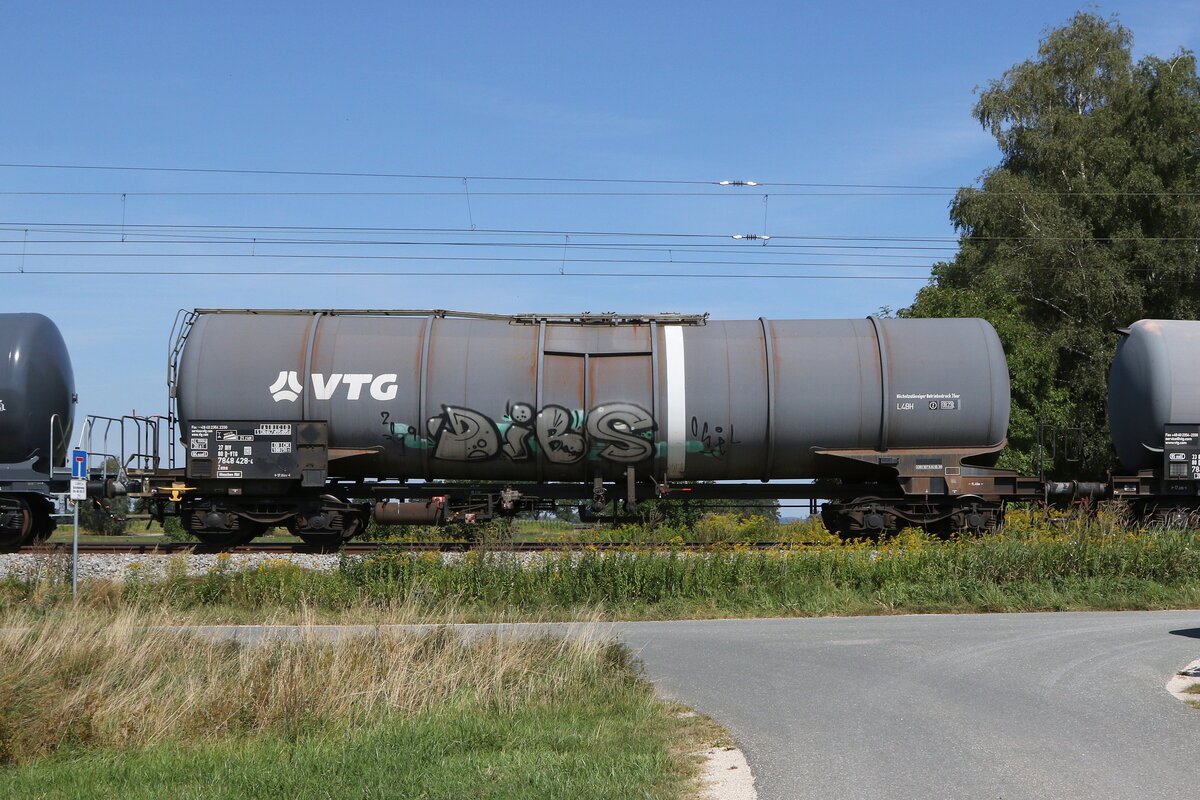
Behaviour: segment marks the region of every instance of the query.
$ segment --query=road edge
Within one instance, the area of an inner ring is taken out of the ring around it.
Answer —
[[[1193,661],[1184,668],[1180,670],[1169,679],[1165,687],[1167,691],[1180,701],[1190,705],[1200,701],[1200,694],[1190,693],[1183,691],[1200,683],[1200,658]]]
[[[696,753],[705,759],[699,778],[701,800],[757,800],[758,795],[754,783],[753,775],[743,752],[735,746],[715,746]]]

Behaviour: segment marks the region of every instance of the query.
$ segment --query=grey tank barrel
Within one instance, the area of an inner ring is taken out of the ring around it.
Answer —
[[[1122,331],[1110,371],[1108,393],[1108,414],[1113,443],[1122,466],[1131,471],[1154,468],[1162,463],[1164,425],[1200,423],[1200,321],[1148,320],[1137,321]]]
[[[819,450],[996,449],[1005,441],[1009,412],[1009,381],[1005,357],[993,327],[981,319],[711,320],[680,315],[612,318],[466,315],[401,312],[210,310],[196,313],[178,361],[174,393],[185,439],[191,421],[328,422],[331,475],[348,478],[552,481],[622,480],[632,466],[638,475],[663,480],[795,479],[852,476],[862,465],[820,454]]]
[[[32,463],[33,471],[44,474],[49,472],[52,463],[57,466],[64,464],[72,429],[74,406],[74,379],[70,357],[59,329],[48,317],[34,313],[0,314],[0,464]],[[54,453],[50,453],[52,430]]]

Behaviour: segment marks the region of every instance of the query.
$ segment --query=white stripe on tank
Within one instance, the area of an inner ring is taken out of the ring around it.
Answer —
[[[687,442],[686,389],[686,374],[683,327],[678,325],[665,325],[663,329],[665,347],[667,408],[667,454],[666,477],[670,479],[681,478],[684,474]]]

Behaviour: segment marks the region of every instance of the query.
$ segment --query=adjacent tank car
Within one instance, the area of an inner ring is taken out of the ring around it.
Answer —
[[[1109,375],[1109,422],[1114,447],[1124,471],[1112,478],[1112,496],[1127,500],[1135,515],[1145,523],[1200,526],[1200,322],[1179,320],[1141,320],[1122,330]]]
[[[52,513],[52,495],[66,490],[64,478],[54,473],[54,468],[63,466],[72,429],[75,395],[71,361],[60,331],[51,320],[39,313],[0,314],[0,545],[19,544],[46,537],[53,531]]]
[[[440,312],[203,310],[188,315],[173,352],[171,390],[188,461],[171,482],[188,529],[213,543],[245,540],[270,525],[284,525],[310,541],[346,538],[363,528],[372,504],[376,519],[397,523],[512,512],[556,499],[578,498],[597,508],[616,498],[631,510],[640,499],[684,496],[817,496],[839,500],[824,510],[834,530],[880,532],[910,524],[981,529],[999,524],[999,496],[1032,489],[1013,473],[987,468],[1004,445],[1009,413],[1009,381],[1004,353],[992,326],[980,319],[908,319],[711,321],[705,316],[499,316]],[[791,485],[783,495],[775,487],[708,485],[711,481],[837,479],[833,486]]]

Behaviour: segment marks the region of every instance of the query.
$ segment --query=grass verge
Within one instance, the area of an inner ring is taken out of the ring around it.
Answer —
[[[0,623],[0,739],[0,797],[246,798],[307,797],[538,798],[684,797],[695,766],[686,754],[714,735],[710,724],[680,717],[633,673],[627,651],[613,643],[584,639],[461,637],[442,628],[422,633],[384,633],[332,642],[314,637],[244,646],[152,626],[168,618],[123,614],[111,620],[85,611],[39,619],[11,612]]]
[[[1200,538],[1195,531],[1126,531],[1098,525],[1076,526],[1064,531],[1010,527],[1003,534],[943,542],[912,532],[887,543],[807,545],[767,553],[733,546],[701,554],[678,550],[553,552],[539,555],[476,552],[452,556],[382,551],[366,558],[344,557],[336,570],[309,571],[280,560],[245,569],[236,567],[236,557],[222,557],[203,575],[189,575],[183,558],[171,559],[165,571],[153,572],[141,565],[129,570],[123,582],[88,581],[82,586],[81,605],[105,610],[170,608],[214,622],[303,621],[356,622],[567,620],[598,615],[610,619],[691,618],[726,616],[799,616],[894,613],[1176,608],[1200,606]],[[0,579],[0,605],[49,612],[71,602],[63,558],[50,555],[40,576]]]

